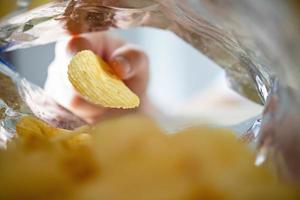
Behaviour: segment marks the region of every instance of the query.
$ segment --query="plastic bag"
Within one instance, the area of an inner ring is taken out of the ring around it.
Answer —
[[[256,102],[266,105],[262,120],[257,121],[248,131],[247,136],[252,135],[252,139],[257,139],[259,151],[257,164],[261,164],[272,151],[278,163],[281,172],[289,172],[284,176],[300,180],[300,159],[299,155],[300,149],[300,100],[300,72],[299,61],[300,44],[298,40],[300,31],[299,27],[300,21],[298,9],[300,8],[298,1],[294,0],[263,1],[259,0],[225,0],[221,1],[195,0],[133,0],[127,1],[119,0],[73,0],[71,1],[55,1],[40,8],[4,21],[0,24],[0,46],[6,51],[50,42],[56,40],[63,35],[105,30],[112,27],[117,28],[128,28],[138,26],[152,26],[172,31],[185,40],[225,69],[231,87],[244,96]],[[260,122],[262,122],[262,127],[258,129]]]
[[[0,148],[5,148],[6,144],[10,139],[14,137],[15,131],[15,127],[16,123],[22,116],[27,115],[34,115],[54,126],[67,129],[74,129],[81,126],[81,125],[85,124],[82,120],[59,105],[53,100],[48,96],[47,96],[41,88],[30,83],[24,79],[20,77],[6,66],[3,62],[0,62],[0,132]]]

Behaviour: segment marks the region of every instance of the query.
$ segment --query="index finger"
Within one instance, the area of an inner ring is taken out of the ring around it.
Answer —
[[[113,35],[106,33],[108,32],[97,32],[93,33],[90,33],[84,34],[77,36],[75,36],[69,41],[67,50],[72,54],[79,52],[77,51],[88,50],[86,49],[91,50],[96,54],[97,54],[102,57],[105,61],[108,61],[111,55],[113,54],[114,50],[120,47],[125,44],[125,41],[117,37],[111,36]]]

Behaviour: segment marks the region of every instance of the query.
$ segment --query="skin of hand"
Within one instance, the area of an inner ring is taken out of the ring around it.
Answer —
[[[61,104],[76,115],[80,117],[88,123],[94,123],[106,117],[113,115],[123,114],[127,112],[132,112],[143,109],[147,101],[146,94],[149,76],[149,61],[147,55],[138,47],[134,45],[126,43],[125,41],[106,32],[91,33],[73,37],[67,44],[67,49],[68,55],[74,55],[79,51],[89,49],[103,58],[112,68],[115,72],[124,82],[130,89],[140,97],[141,103],[139,108],[127,110],[105,108],[88,102],[76,92],[74,88],[69,87],[65,87],[65,84],[70,84],[68,80],[60,81],[58,75],[64,72],[63,79],[68,78],[65,75],[67,66],[61,66],[59,62],[50,65],[48,72],[48,77],[46,82],[45,89],[50,88],[55,88],[47,90],[50,95],[56,92],[53,90],[66,90],[64,91],[60,91],[60,94],[69,93],[67,102]],[[56,53],[56,57],[62,56]]]

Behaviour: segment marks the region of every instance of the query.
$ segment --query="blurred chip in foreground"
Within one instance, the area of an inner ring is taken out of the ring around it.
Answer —
[[[51,199],[96,200],[100,199],[121,200],[213,200],[270,199],[274,200],[291,199],[299,199],[299,190],[295,187],[278,181],[269,168],[254,166],[254,153],[244,144],[239,142],[230,130],[205,127],[186,130],[172,135],[167,135],[149,118],[139,115],[129,115],[121,118],[116,118],[104,121],[92,127],[84,127],[73,132],[66,133],[56,129],[55,133],[46,133],[48,140],[39,140],[40,144],[32,148],[28,148],[28,134],[19,134],[19,137],[9,144],[7,150],[0,152],[0,199]],[[37,122],[28,118],[27,122],[28,126],[38,127],[43,131],[48,131],[47,124]],[[32,129],[35,135],[37,128]]]

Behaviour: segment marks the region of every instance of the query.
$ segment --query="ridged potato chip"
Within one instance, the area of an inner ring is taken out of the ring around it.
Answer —
[[[85,50],[76,54],[71,61],[68,70],[68,76],[70,81],[74,87],[84,98],[90,102],[104,107],[117,108],[125,108],[123,109],[134,108],[139,106],[139,97],[130,90],[114,73],[108,64],[99,57],[92,52],[93,51]]]

